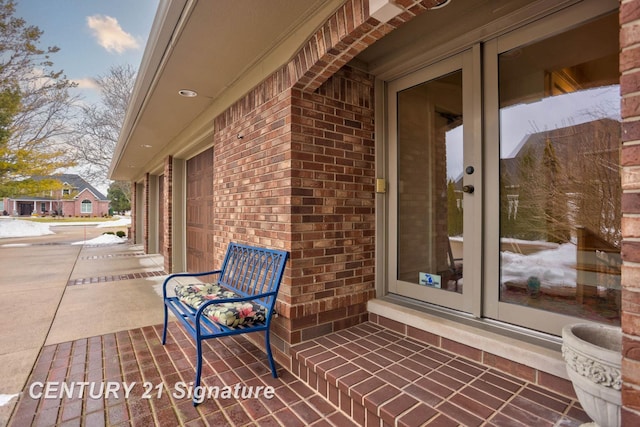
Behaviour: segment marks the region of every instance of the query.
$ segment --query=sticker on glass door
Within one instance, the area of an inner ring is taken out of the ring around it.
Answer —
[[[436,288],[441,288],[441,276],[436,274],[432,274],[421,272],[419,274],[419,284],[422,285],[431,287]]]

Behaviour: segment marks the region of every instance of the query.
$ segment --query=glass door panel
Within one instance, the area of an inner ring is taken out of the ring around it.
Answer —
[[[465,132],[468,132],[465,116],[470,110],[465,105],[465,94],[464,55],[460,56],[423,70],[390,85],[389,99],[395,120],[391,120],[391,139],[395,147],[392,172],[395,177],[390,200],[395,211],[392,240],[396,249],[393,253],[390,283],[391,292],[456,309],[471,311],[463,296],[467,287],[465,262],[465,195],[472,195],[472,184],[465,181],[465,165],[470,164],[472,155],[465,153]]]
[[[618,14],[610,14],[568,31],[531,44],[509,49],[498,55],[500,142],[499,184],[500,192],[500,302],[610,324],[620,324],[621,213],[619,77],[618,54]]]
[[[451,292],[462,292],[463,282],[461,257],[463,237],[462,174],[462,70],[450,74],[402,91],[397,94],[398,116],[398,192],[399,196],[398,215],[398,279],[408,282],[436,288]],[[457,256],[453,256],[452,239],[453,237]]]

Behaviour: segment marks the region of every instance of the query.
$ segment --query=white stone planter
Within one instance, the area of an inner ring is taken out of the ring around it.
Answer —
[[[622,337],[621,328],[585,323],[564,326],[562,333],[563,342],[562,353],[566,364],[568,375],[572,382],[578,398],[587,415],[600,427],[616,427],[620,425],[621,388],[622,384],[621,371],[621,358]]]

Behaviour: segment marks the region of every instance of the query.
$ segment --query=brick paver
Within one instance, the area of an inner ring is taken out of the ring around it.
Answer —
[[[280,367],[278,379],[272,379],[264,352],[241,336],[209,340],[204,344],[203,383],[212,390],[227,390],[194,407],[188,394],[194,378],[195,349],[193,341],[177,323],[171,323],[166,346],[161,345],[162,325],[130,330],[44,347],[13,415],[10,426],[112,426],[279,425],[322,426],[371,425],[426,426],[455,425],[499,426],[552,425],[577,426],[590,420],[575,400],[493,369],[369,322],[294,347],[294,374]],[[273,386],[273,395],[244,396],[234,392],[235,388],[246,391]],[[85,388],[83,397],[67,388],[83,384]],[[47,383],[59,386],[56,390],[44,390]],[[125,386],[131,388],[125,397]]]

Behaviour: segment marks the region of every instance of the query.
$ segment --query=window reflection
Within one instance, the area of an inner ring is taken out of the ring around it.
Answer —
[[[614,14],[594,21],[573,30],[531,45],[506,52],[499,56],[500,115],[501,301],[523,305],[606,323],[620,324],[620,293],[621,193],[619,169],[620,131],[617,18]]]
[[[462,174],[462,134],[463,128],[462,105],[462,71],[457,71],[402,91],[398,93],[398,250],[398,279],[410,283],[462,294],[463,286],[463,269],[462,265],[463,239]]]

